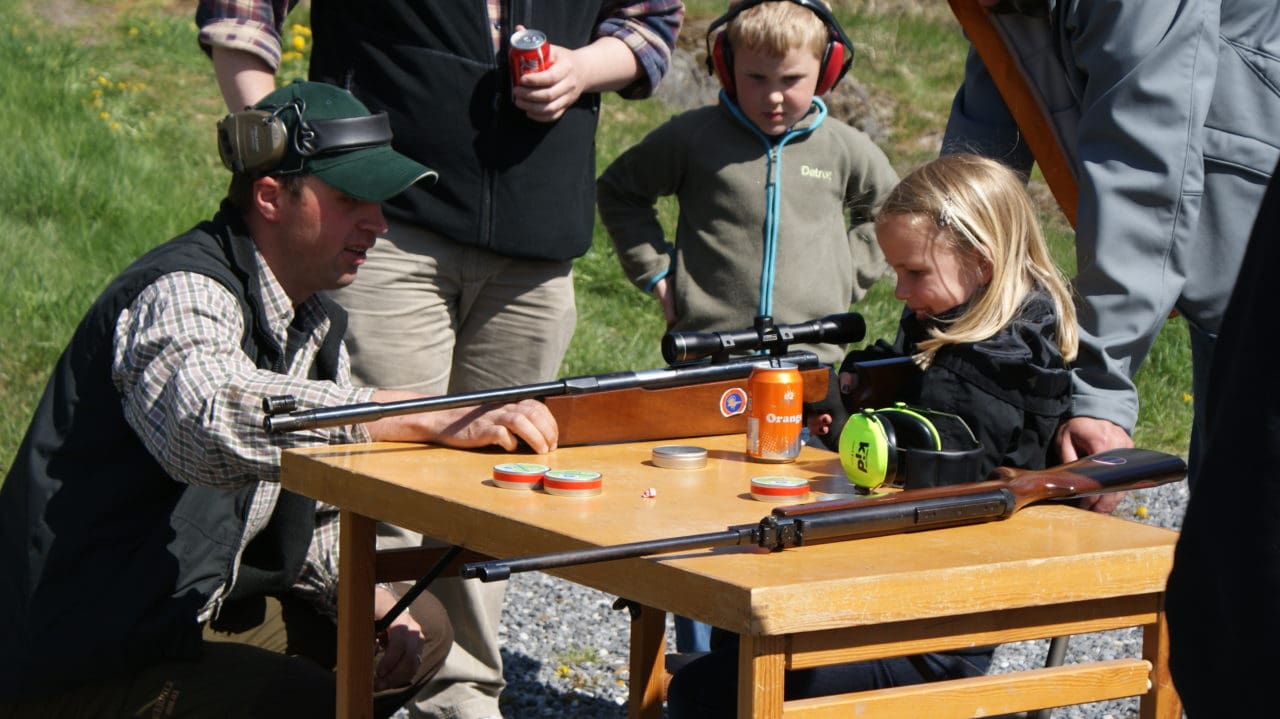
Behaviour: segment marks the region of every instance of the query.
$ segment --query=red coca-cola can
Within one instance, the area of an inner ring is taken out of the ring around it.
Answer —
[[[754,366],[748,380],[747,437],[746,454],[754,461],[779,463],[794,461],[799,454],[803,409],[803,381],[796,364],[783,362],[765,362]]]
[[[533,29],[522,29],[511,35],[509,45],[509,66],[513,87],[519,85],[522,77],[526,74],[539,72],[551,67],[550,46],[544,32]]]

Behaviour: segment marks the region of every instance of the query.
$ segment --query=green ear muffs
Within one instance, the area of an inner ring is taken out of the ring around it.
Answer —
[[[976,481],[980,470],[981,447],[964,421],[958,416],[897,403],[892,407],[864,411],[851,415],[841,432],[839,450],[842,466],[850,481],[863,490],[870,491],[882,486],[916,488]]]

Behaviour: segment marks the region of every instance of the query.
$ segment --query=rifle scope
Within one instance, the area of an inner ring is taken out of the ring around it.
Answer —
[[[785,352],[791,343],[823,343],[846,344],[860,341],[865,337],[866,323],[860,314],[851,312],[833,315],[797,324],[775,325],[769,315],[756,316],[754,327],[742,330],[718,332],[668,332],[661,340],[661,350],[665,361],[672,364],[690,361],[714,355],[744,354],[761,351],[777,354]]]

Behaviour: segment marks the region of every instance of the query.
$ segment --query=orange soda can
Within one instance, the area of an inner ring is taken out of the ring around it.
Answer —
[[[803,382],[796,364],[781,362],[763,362],[754,366],[748,380],[747,433],[747,456],[755,461],[780,463],[794,461],[799,454],[802,423]]]
[[[553,64],[550,58],[550,46],[545,35],[542,31],[531,29],[523,29],[512,34],[509,41],[509,70],[513,87],[518,86],[523,75],[544,71]]]

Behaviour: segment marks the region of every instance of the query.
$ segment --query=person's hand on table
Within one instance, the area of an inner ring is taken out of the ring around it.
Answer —
[[[542,454],[555,450],[558,440],[558,428],[554,417],[543,403],[533,400],[523,400],[515,403],[493,404],[405,415],[380,419],[367,425],[373,440],[432,442],[460,448],[474,448],[496,445],[513,452],[522,439],[535,453]],[[382,403],[423,398],[420,394],[397,390],[377,390],[372,401]]]

